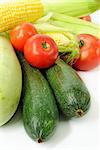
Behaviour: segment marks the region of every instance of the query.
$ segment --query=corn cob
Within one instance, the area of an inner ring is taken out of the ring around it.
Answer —
[[[30,22],[34,22],[42,16],[46,14],[50,11],[66,14],[66,15],[79,17],[84,15],[89,14],[100,8],[100,1],[98,0],[77,0],[79,1],[71,0],[5,0],[5,1],[6,3],[3,2],[4,0],[0,1],[0,32],[2,32],[12,28],[18,24],[24,21]]]
[[[76,35],[73,34],[68,32],[45,32],[42,34],[45,34],[51,37],[56,43],[58,47],[59,51],[61,55],[61,56],[67,54],[68,58],[67,56],[66,62],[68,63],[72,60],[76,58],[79,54],[79,46],[78,41]]]
[[[59,47],[67,47],[70,42],[70,40],[63,34],[65,33],[54,32],[50,33],[43,33],[51,37],[52,39],[53,37],[53,39]]]
[[[43,6],[40,0],[8,0],[10,1],[6,1],[6,3],[2,2],[0,2],[0,32],[2,32],[12,28],[18,24],[22,22],[26,22],[25,21],[29,22],[33,22],[38,19],[43,15]]]

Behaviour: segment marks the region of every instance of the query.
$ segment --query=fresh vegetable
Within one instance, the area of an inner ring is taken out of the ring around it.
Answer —
[[[34,22],[38,19],[45,14],[49,13],[47,12],[52,12],[63,13],[67,15],[78,17],[86,15],[91,13],[99,9],[100,8],[100,4],[99,0],[78,0],[78,2],[74,0],[53,0],[53,2],[50,0],[13,0],[15,1],[10,0],[5,3],[4,2],[0,2],[0,32],[2,32],[15,27],[16,25],[20,24],[20,23],[25,21],[26,22]],[[6,12],[6,16],[5,14]]]
[[[37,32],[34,26],[30,23],[29,23],[23,22],[25,23],[22,23],[14,28],[14,29],[11,30],[10,34],[10,38],[11,42],[16,50],[21,51],[23,51],[25,43],[26,43],[27,39],[36,34],[37,34]]]
[[[41,32],[41,34],[43,34],[47,35],[53,39],[57,45],[59,53],[60,53],[61,58],[66,55],[68,56],[66,60],[67,64],[68,63],[71,61],[76,59],[75,58],[79,55],[79,49],[80,51],[79,46],[78,40],[76,35],[70,32],[60,32],[56,31],[58,32]],[[1,33],[1,35],[3,35],[7,37],[9,40],[9,31]]]
[[[79,54],[79,46],[77,38],[76,38],[77,36],[69,32],[61,32],[63,33],[57,32],[46,32],[45,34],[50,36],[56,43],[58,47],[58,49],[60,53],[60,57],[63,58],[63,56],[67,55],[66,63],[67,62],[68,64],[71,60],[72,62],[72,58],[74,61],[75,59]]]
[[[97,39],[97,51],[96,49],[98,57],[98,62],[100,66],[100,39]]]
[[[44,7],[45,13],[52,12],[60,13],[71,16],[78,17],[79,17],[90,14],[100,8],[100,1],[98,0],[77,0],[79,1],[71,0],[53,0],[53,2],[50,0],[42,0]]]
[[[79,18],[86,21],[90,21],[91,23],[91,17],[89,16],[90,15],[81,17]]]
[[[67,50],[65,50],[68,45],[70,44],[70,40],[66,33],[54,32],[46,32],[45,34],[51,37],[56,43],[59,49],[59,52],[64,52]]]
[[[84,20],[73,17],[68,16],[63,14],[54,13],[50,13],[46,16],[45,16],[37,21],[35,25],[35,26],[38,31],[38,32],[42,33],[43,32],[70,32],[76,34],[76,35],[81,34],[91,34],[99,38],[100,38],[100,32],[97,31],[100,31],[100,26],[95,24],[91,22],[85,21]]]
[[[0,36],[2,36],[9,40],[10,38],[10,31],[6,31],[4,32],[0,32]]]
[[[58,56],[58,49],[56,44],[53,39],[46,35],[42,35],[38,34],[38,35],[33,36],[27,40],[27,41],[24,47],[24,55],[26,59],[29,63],[30,64],[35,67],[40,68],[47,68],[53,65],[55,62]]]
[[[100,64],[100,45],[98,44],[100,40],[99,40],[95,37],[91,35],[87,34],[81,34],[79,35],[80,49],[80,56],[79,58],[74,65],[75,68],[79,70],[83,70],[86,71],[92,69],[96,67]]]
[[[23,120],[25,128],[28,134],[31,138],[39,143],[43,142],[49,138],[53,134],[57,124],[58,120],[58,112],[55,99],[47,81],[46,80],[43,76],[38,69],[30,67],[21,54],[18,54],[22,67],[23,73],[23,90],[22,94],[23,102]]]
[[[6,1],[6,3],[2,2],[0,2],[0,32],[6,31],[13,28],[19,24],[23,22],[33,22],[40,18],[43,14],[44,13],[43,6],[40,0],[8,0],[10,1]]]
[[[70,118],[75,117],[80,117],[84,115],[88,110],[90,106],[90,95],[85,85],[78,75],[77,74],[74,69],[73,69],[62,60],[60,60],[60,59],[56,61],[56,65],[47,70],[46,71],[46,75],[47,79],[49,82],[55,95],[58,105],[60,109],[66,117],[70,119]]]
[[[99,49],[100,47],[100,39],[97,39],[97,45]]]
[[[19,103],[21,93],[22,85],[22,77],[21,68],[18,60],[13,49],[13,48],[10,43],[6,38],[0,36],[0,126],[4,125],[5,123],[9,121],[14,114],[16,110]]]

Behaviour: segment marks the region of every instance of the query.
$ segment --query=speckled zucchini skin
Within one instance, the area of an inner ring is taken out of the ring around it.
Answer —
[[[60,59],[56,62],[58,63],[51,68],[46,71],[47,80],[48,80],[53,90],[58,103],[59,107],[63,113],[67,118],[78,117],[80,117],[84,115],[88,110],[90,106],[90,95],[85,85],[81,79],[77,74],[75,70],[71,68],[71,67],[61,60]]]
[[[23,73],[23,91],[22,95],[23,99],[23,120],[25,128],[29,136],[34,140],[40,143],[41,142],[45,141],[54,133],[58,120],[58,112],[55,99],[53,94],[46,79],[44,77],[37,68],[32,68],[23,58],[21,54],[20,57]]]

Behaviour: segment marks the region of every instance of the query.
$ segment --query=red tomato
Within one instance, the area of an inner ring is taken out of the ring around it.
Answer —
[[[81,17],[79,18],[86,21],[90,21],[91,23],[91,17],[89,16],[90,15]]]
[[[98,39],[97,42],[97,52],[99,65],[100,65],[100,39]]]
[[[33,36],[27,40],[27,41],[24,48],[24,55],[26,59],[29,63],[30,64],[35,67],[40,68],[47,68],[53,65],[55,62],[58,56],[58,49],[56,44],[53,39],[46,35],[36,34],[38,35]]]
[[[14,28],[11,32],[10,34],[10,38],[11,42],[15,49],[19,51],[23,51],[26,40],[32,36],[36,34],[37,34],[37,32],[34,26],[32,25],[34,24],[28,23],[24,23],[26,22],[22,23]]]
[[[83,70],[86,71],[94,68],[100,64],[100,43],[99,43],[100,41],[95,37],[91,35],[87,34],[81,34],[79,35],[80,47],[80,56],[79,58],[74,65],[75,68],[79,70]]]

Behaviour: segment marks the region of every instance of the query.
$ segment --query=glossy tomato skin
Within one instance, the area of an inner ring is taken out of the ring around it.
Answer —
[[[10,33],[10,39],[12,44],[15,49],[22,52],[24,48],[25,43],[27,39],[36,34],[37,34],[37,31],[33,25],[34,24],[23,22],[25,23],[21,23],[21,24],[17,26],[13,29],[12,30]]]
[[[24,55],[29,64],[35,67],[43,69],[41,68],[47,68],[53,65],[55,62],[58,56],[58,48],[56,44],[53,39],[46,35],[36,34],[38,35],[33,36],[27,40],[27,41],[24,47]]]
[[[97,42],[97,52],[99,65],[100,65],[100,39],[98,39]]]
[[[89,15],[87,16],[80,17],[80,19],[91,22],[91,17]]]
[[[81,44],[80,51],[80,56],[79,58],[74,65],[75,68],[79,70],[87,71],[93,69],[99,65],[100,63],[100,47],[98,47],[99,43],[99,41],[97,45],[97,43],[98,39],[95,37],[91,35],[87,34],[81,34],[78,36],[79,40],[79,41],[83,42],[83,47]]]

